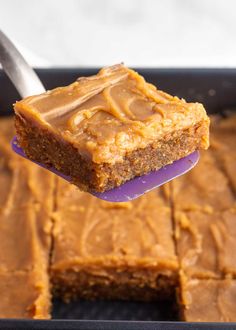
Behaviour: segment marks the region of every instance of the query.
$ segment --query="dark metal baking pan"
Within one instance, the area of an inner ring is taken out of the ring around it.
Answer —
[[[88,329],[95,330],[106,329],[113,330],[117,329],[132,330],[141,329],[145,330],[154,329],[164,329],[168,330],[191,329],[236,329],[236,323],[187,323],[178,322],[178,314],[173,301],[147,303],[135,302],[107,301],[82,301],[65,304],[59,301],[54,301],[53,306],[53,319],[49,321],[4,319],[0,320],[0,329],[49,329],[47,330],[64,329]],[[229,111],[236,111],[236,69],[137,69],[148,81],[153,83],[161,89],[188,100],[202,102],[209,113],[223,113]],[[74,81],[77,77],[96,73],[97,69],[74,68],[66,69],[61,68],[55,69],[39,69],[37,71],[45,86],[48,89],[68,84]],[[0,69],[0,115],[12,115],[12,105],[19,97],[14,87],[2,71]]]

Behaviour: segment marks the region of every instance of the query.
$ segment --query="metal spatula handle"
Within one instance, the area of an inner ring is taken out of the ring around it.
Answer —
[[[32,95],[42,93],[46,90],[45,89],[42,83],[33,69],[29,65],[14,45],[0,29],[0,62],[2,65],[3,69],[10,79],[16,88],[22,98]]]

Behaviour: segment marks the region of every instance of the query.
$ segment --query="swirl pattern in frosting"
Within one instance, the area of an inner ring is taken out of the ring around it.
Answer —
[[[57,88],[40,95],[27,98],[21,102],[21,109],[31,117],[35,117],[48,128],[74,145],[82,155],[96,163],[114,163],[122,160],[127,153],[139,148],[143,148],[174,130],[182,129],[190,127],[202,119],[208,120],[206,113],[202,105],[197,103],[189,103],[161,91],[151,84],[147,83],[142,76],[121,64],[101,69],[98,74],[93,76],[80,78],[69,86]],[[16,105],[15,110],[20,114],[21,110]]]

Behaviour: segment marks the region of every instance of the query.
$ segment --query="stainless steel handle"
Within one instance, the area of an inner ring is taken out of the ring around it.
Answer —
[[[0,29],[0,61],[3,69],[10,79],[16,88],[22,98],[32,95],[36,94],[43,93],[45,90],[44,86],[35,72],[29,65],[25,60],[21,54],[14,45],[4,33]]]

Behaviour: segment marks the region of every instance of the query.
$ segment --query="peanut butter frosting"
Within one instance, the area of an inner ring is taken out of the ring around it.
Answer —
[[[200,211],[185,212],[175,212],[177,249],[182,268],[188,276],[202,278],[220,278],[227,274],[236,275],[236,262],[234,257],[236,246],[236,208],[222,212],[215,212],[211,214]]]
[[[209,280],[190,279],[184,278],[186,279],[182,279],[182,293],[183,315],[185,321],[192,322],[236,322],[236,316],[235,312],[236,308],[236,280],[232,280],[228,279],[224,280],[215,280],[207,279]]]
[[[34,319],[44,319],[50,318],[50,296],[49,292],[48,281],[35,271],[31,272],[20,271],[12,272],[0,272],[0,290],[1,294],[0,305],[0,318]],[[45,286],[47,286],[47,290],[45,290]]]
[[[236,143],[236,115],[231,114],[228,118],[222,119],[218,117],[215,117],[212,127],[213,138],[212,139],[212,148],[214,153],[217,157],[218,162],[225,171],[230,181],[231,186],[236,194],[236,151],[235,147]]]
[[[37,176],[35,172],[37,172],[37,168],[35,165],[31,174],[28,161],[12,163],[13,168],[5,168],[8,177],[10,169],[11,176],[0,181],[5,183],[6,194],[1,194],[0,223],[0,239],[1,243],[0,256],[0,268],[5,270],[32,269],[38,263],[40,259],[47,263],[48,257],[48,252],[50,245],[50,232],[52,224],[50,217],[50,213],[52,210],[52,195],[50,196],[53,186],[53,176],[47,173]],[[46,192],[47,200],[45,204],[40,204],[40,199]],[[4,176],[4,172],[1,170],[0,177]],[[46,189],[41,190],[41,184]],[[34,181],[33,189],[31,186]]]
[[[1,244],[0,253],[0,270],[5,271],[28,270],[42,263],[47,264],[48,260],[48,253],[50,246],[50,232],[52,224],[50,217],[53,206],[53,196],[55,179],[53,175],[47,171],[19,157],[11,150],[10,141],[10,137],[14,136],[13,123],[13,119],[1,119],[0,126],[0,153],[1,157],[0,168],[0,185],[4,191],[0,195],[0,240]]]
[[[0,198],[0,290],[1,294],[0,305],[0,318],[32,318],[41,319],[50,318],[50,310],[51,302],[48,271],[49,261],[49,256],[51,245],[51,236],[52,222],[50,216],[53,206],[54,176],[48,172],[17,156],[11,149],[10,141],[14,135],[13,122],[13,118],[5,119],[0,119],[0,185],[1,189]]]
[[[167,270],[176,269],[177,263],[172,235],[171,213],[168,198],[164,190],[170,190],[167,186],[131,202],[121,203],[110,203],[101,201],[86,193],[79,192],[74,186],[66,184],[63,180],[59,179],[56,199],[57,209],[54,215],[54,248],[52,269],[67,269],[70,267],[97,269],[97,273],[105,272],[106,267],[116,267],[123,266],[151,268]]]
[[[134,71],[121,64],[101,69],[97,75],[80,79],[68,86],[57,88],[40,95],[29,97],[15,104],[15,113],[23,118],[25,117],[53,132],[59,138],[70,142],[77,148],[80,154],[96,163],[114,163],[122,160],[126,154],[138,148],[143,148],[173,131],[185,129],[204,121],[209,125],[209,120],[201,103],[186,103],[185,101],[156,89],[152,84],[148,84],[144,79]],[[208,145],[208,132],[202,138],[200,148],[207,149]]]
[[[193,170],[181,177],[172,181],[172,194],[174,209],[174,215],[176,226],[175,234],[177,243],[177,250],[181,264],[181,268],[185,271],[188,276],[203,278],[220,278],[228,274],[232,276],[236,276],[236,266],[234,254],[236,247],[236,201],[235,197],[233,168],[235,167],[235,157],[234,152],[236,140],[235,127],[235,121],[236,115],[226,119],[212,117],[211,146],[207,152],[202,152],[199,163]]]
[[[201,152],[200,160],[196,167],[185,175],[178,178],[173,181],[173,196],[176,210],[187,211],[198,210],[210,213],[216,211],[225,210],[232,207],[235,202],[235,196],[230,186],[230,181],[225,172],[221,169],[221,165],[216,158],[212,148],[205,152]],[[212,139],[214,139],[214,134],[212,134]]]

